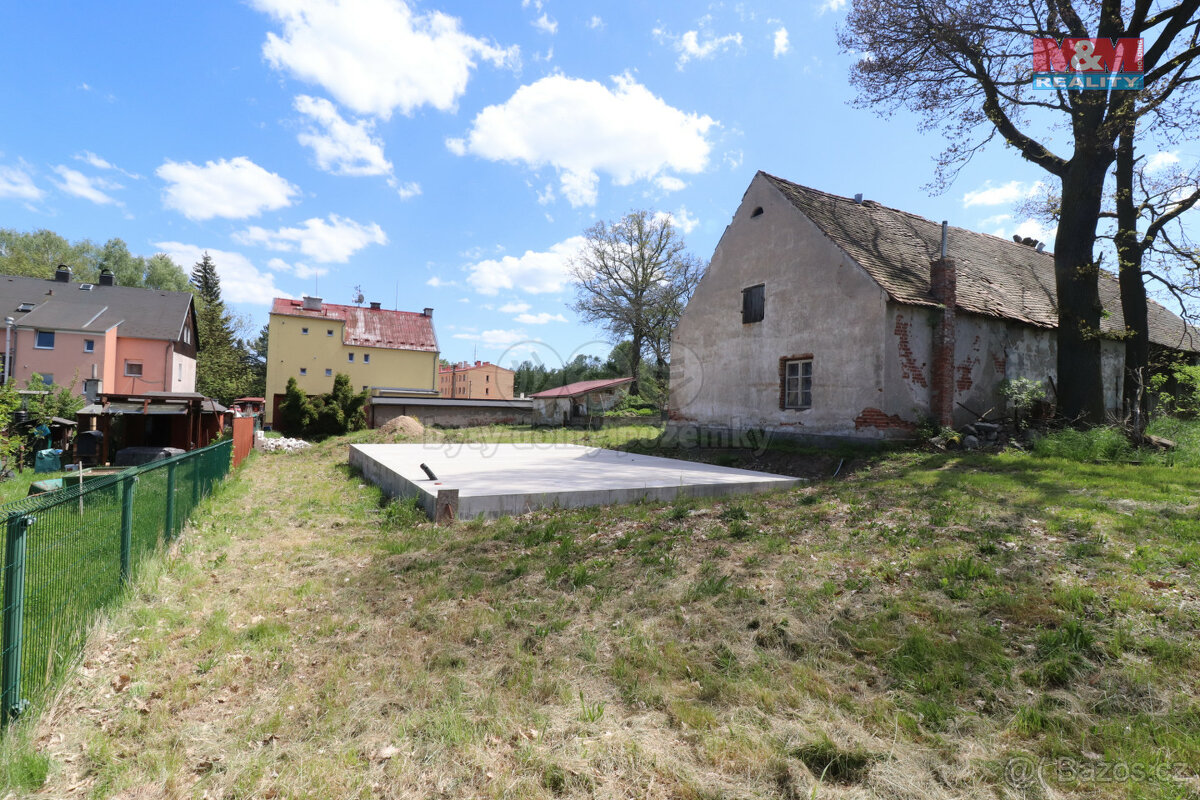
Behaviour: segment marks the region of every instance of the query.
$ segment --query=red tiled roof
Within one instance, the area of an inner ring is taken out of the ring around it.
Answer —
[[[611,388],[633,382],[631,376],[626,378],[591,380],[574,383],[530,395],[531,398],[544,398],[573,397],[604,389]]]
[[[323,303],[321,311],[305,310],[302,306],[302,301],[275,297],[271,313],[320,320],[338,320],[344,323],[343,341],[346,345],[435,352],[439,350],[431,318],[421,313]]]

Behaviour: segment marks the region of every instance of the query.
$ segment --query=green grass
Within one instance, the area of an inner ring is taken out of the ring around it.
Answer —
[[[94,797],[116,796],[146,785],[182,786],[195,796],[374,796],[382,786],[397,796],[585,797],[593,793],[695,797],[804,797],[903,790],[910,796],[1010,796],[1002,765],[1016,753],[1050,763],[1200,764],[1200,613],[1193,598],[1200,541],[1200,470],[1185,465],[1191,450],[1136,465],[1032,453],[882,453],[841,478],[771,495],[532,513],[435,527],[407,503],[390,503],[345,465],[344,438],[298,454],[256,459],[228,488],[142,602],[119,610],[89,663],[95,674],[68,689],[53,720],[30,741],[63,740],[35,751],[49,758],[48,796],[81,782]],[[1170,777],[1122,783],[1066,778],[1050,770],[1046,796],[1178,798],[1193,790]],[[488,428],[492,441],[528,432]],[[114,694],[111,681],[129,674],[130,689]]]

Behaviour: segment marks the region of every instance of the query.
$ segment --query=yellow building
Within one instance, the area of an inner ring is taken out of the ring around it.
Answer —
[[[365,388],[385,390],[392,396],[437,397],[439,350],[432,322],[432,308],[426,308],[422,313],[381,309],[380,303],[371,303],[369,308],[324,303],[321,298],[305,297],[302,301],[275,297],[269,319],[269,341],[266,383],[267,423],[274,424],[285,394],[288,378],[296,378],[299,387],[308,394],[324,394],[332,390],[334,376],[347,373],[356,392]]]

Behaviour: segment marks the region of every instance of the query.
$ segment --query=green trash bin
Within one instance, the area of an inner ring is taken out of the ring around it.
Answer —
[[[36,452],[35,459],[35,472],[39,473],[60,471],[61,467],[60,452],[53,449],[44,449]]]

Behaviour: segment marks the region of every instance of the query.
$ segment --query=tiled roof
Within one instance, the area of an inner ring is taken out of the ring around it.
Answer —
[[[78,282],[66,282],[23,276],[0,276],[0,316],[14,316],[18,325],[32,324],[49,328],[79,330],[103,308],[104,312],[86,330],[103,330],[119,321],[119,336],[124,337],[179,341],[192,303],[191,293],[131,287],[94,285],[90,290],[83,290]],[[30,303],[36,307],[30,312],[18,312],[21,303]]]
[[[275,297],[271,313],[319,320],[338,320],[344,322],[343,340],[346,345],[435,352],[439,350],[431,318],[421,313],[323,303],[321,311],[305,310],[302,306],[302,301]]]
[[[632,382],[631,376],[626,378],[591,380],[573,383],[553,389],[547,390],[530,395],[531,398],[542,398],[575,397],[595,391],[611,388]]]
[[[940,254],[941,224],[898,209],[889,208],[868,200],[860,205],[850,198],[837,196],[799,185],[765,173],[760,173],[840,248],[863,267],[895,301],[909,305],[938,306],[930,292],[929,262]],[[1057,328],[1056,290],[1053,255],[1010,240],[949,225],[947,255],[956,261],[956,307],[967,312],[1013,320],[1044,328]],[[1151,342],[1182,350],[1200,351],[1200,332],[1161,305],[1151,300],[1148,311]],[[1107,313],[1100,323],[1103,333],[1117,334],[1125,330],[1117,278],[1102,270],[1099,286],[1102,304]]]

